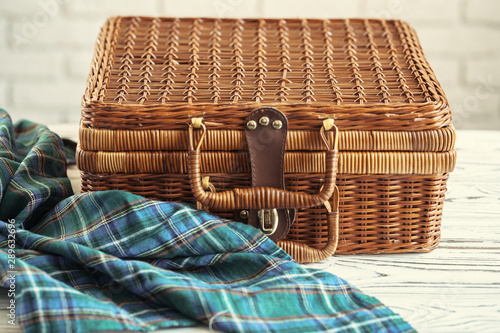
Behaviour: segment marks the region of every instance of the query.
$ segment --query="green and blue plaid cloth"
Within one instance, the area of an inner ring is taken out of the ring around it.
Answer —
[[[74,153],[65,148],[60,138],[44,126],[25,121],[13,125],[8,114],[0,109],[0,285],[8,289],[15,275],[16,319],[26,332],[92,332],[108,330],[148,331],[164,327],[183,327],[203,324],[223,332],[415,332],[412,327],[375,298],[365,295],[345,281],[331,274],[299,265],[264,235],[252,227],[222,219],[186,204],[155,201],[121,191],[108,191],[73,195],[69,181],[65,174],[68,159],[74,158]]]

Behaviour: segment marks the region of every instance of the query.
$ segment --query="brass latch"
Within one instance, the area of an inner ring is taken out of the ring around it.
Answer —
[[[262,209],[258,211],[258,215],[260,226],[261,231],[265,233],[266,235],[270,235],[274,233],[276,231],[278,224],[278,213],[277,209]]]

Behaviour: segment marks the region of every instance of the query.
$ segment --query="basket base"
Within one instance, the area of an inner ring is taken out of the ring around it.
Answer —
[[[340,212],[338,254],[422,252],[429,252],[438,246],[440,237],[440,226],[448,173],[431,175],[371,175],[341,174],[337,175],[337,183],[340,193]],[[184,174],[94,174],[82,171],[82,192],[106,190],[123,190],[152,199],[194,203],[188,177]],[[327,242],[328,227],[326,223],[324,208],[318,207],[298,211],[296,220],[285,240],[306,244],[315,248],[322,248]],[[288,190],[314,193],[322,185],[322,174],[285,174],[285,183]],[[211,174],[210,181],[218,191],[235,187],[250,187],[249,174]],[[224,218],[232,219],[234,212],[225,212],[211,211]]]

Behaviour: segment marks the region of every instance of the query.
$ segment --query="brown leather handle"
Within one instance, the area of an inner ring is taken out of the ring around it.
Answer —
[[[323,261],[333,255],[338,247],[339,237],[339,192],[336,185],[333,196],[333,200],[334,206],[332,210],[327,207],[327,214],[328,236],[326,245],[322,248],[314,248],[306,244],[289,241],[280,241],[276,243],[279,246],[289,254],[299,263],[307,263]]]
[[[290,255],[298,263],[313,263],[322,261],[332,256],[336,251],[338,244],[338,230],[339,216],[337,212],[327,213],[327,218],[329,237],[327,245],[321,249],[314,248],[306,244],[289,241],[278,241],[277,245]]]
[[[301,192],[295,192],[279,189],[267,187],[243,188],[237,188],[222,192],[207,192],[203,189],[200,171],[200,150],[192,148],[189,152],[189,163],[188,170],[190,178],[190,182],[194,197],[198,201],[204,206],[208,206],[217,209],[225,210],[248,209],[269,209],[273,208],[280,209],[286,208],[291,209],[295,208],[299,209],[312,207],[321,205],[331,197],[335,187],[336,167],[338,155],[336,150],[328,150],[326,153],[326,169],[325,182],[323,188],[316,194],[309,194]]]
[[[338,131],[333,122],[325,120],[323,126],[320,131],[321,136],[327,148],[325,159],[325,183],[318,193],[314,194],[310,194],[301,192],[295,192],[269,187],[237,188],[222,192],[206,192],[202,185],[200,161],[200,148],[206,133],[206,127],[202,123],[201,118],[193,118],[192,122],[189,126],[189,134],[188,171],[190,179],[190,183],[194,197],[201,205],[222,210],[230,210],[243,209],[247,210],[256,209],[301,209],[323,205],[332,195],[335,189],[336,169],[338,154]],[[334,144],[331,150],[324,133],[326,129],[334,129]],[[193,127],[199,127],[203,128],[203,133],[201,138],[195,148],[194,141]]]

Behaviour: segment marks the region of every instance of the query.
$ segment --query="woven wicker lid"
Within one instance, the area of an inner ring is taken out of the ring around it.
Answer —
[[[186,116],[203,116],[207,121],[231,129],[240,126],[248,112],[261,105],[274,105],[293,119],[290,123],[290,129],[306,129],[312,121],[333,116],[341,130],[433,130],[451,125],[451,115],[445,95],[433,72],[424,56],[415,33],[407,23],[395,20],[349,19],[338,20],[274,19],[243,19],[115,17],[108,20],[100,31],[82,106],[82,123],[88,127],[131,130],[140,129],[185,128]]]

